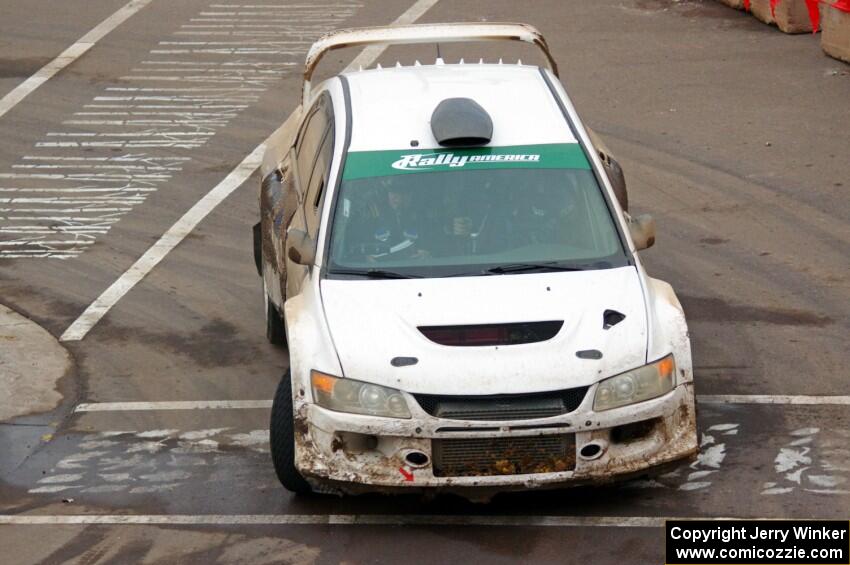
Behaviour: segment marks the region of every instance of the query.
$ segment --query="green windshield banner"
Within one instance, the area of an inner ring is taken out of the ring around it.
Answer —
[[[572,144],[548,144],[517,146],[443,149],[366,151],[355,151],[347,154],[343,179],[348,180],[422,172],[435,172],[469,170],[519,168],[554,169],[590,169],[590,165],[580,145],[572,142]]]

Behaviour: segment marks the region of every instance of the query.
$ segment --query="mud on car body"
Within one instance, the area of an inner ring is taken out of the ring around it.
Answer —
[[[265,157],[260,194],[261,222],[255,226],[255,259],[263,281],[268,339],[289,346],[290,366],[277,391],[270,420],[273,465],[283,485],[296,492],[331,489],[338,492],[442,489],[472,497],[507,490],[609,481],[661,469],[697,454],[691,349],[683,311],[670,285],[647,275],[636,252],[654,244],[654,223],[649,216],[629,216],[622,171],[600,140],[583,126],[562,86],[542,35],[522,24],[449,24],[349,30],[324,36],[309,52],[302,103],[278,132]],[[345,45],[491,40],[522,40],[539,46],[547,60],[547,68],[517,64],[432,64],[346,72],[312,88],[312,71],[324,52]]]

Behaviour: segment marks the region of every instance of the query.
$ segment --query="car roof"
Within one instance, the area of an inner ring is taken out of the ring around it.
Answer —
[[[445,64],[438,59],[434,65],[399,66],[344,73],[350,88],[352,112],[352,130],[349,151],[370,151],[411,148],[411,140],[416,140],[420,148],[438,148],[430,127],[431,114],[440,101],[460,96],[473,99],[487,111],[493,122],[493,137],[488,146],[507,146],[564,143],[577,143],[556,100],[545,81],[538,67],[518,64]]]

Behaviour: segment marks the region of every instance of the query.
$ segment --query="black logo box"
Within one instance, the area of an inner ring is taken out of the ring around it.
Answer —
[[[777,563],[792,565],[850,565],[850,522],[829,520],[667,520],[666,525],[666,565],[701,565],[705,564],[766,565]],[[812,550],[831,550],[839,550],[835,557],[812,557]],[[682,554],[676,550],[714,549],[714,557],[704,552],[700,556],[694,553]],[[763,550],[762,555],[772,555],[772,557],[747,557],[747,550],[753,552]],[[728,552],[735,550],[734,557],[719,558],[722,547]],[[787,534],[783,542],[782,533]]]

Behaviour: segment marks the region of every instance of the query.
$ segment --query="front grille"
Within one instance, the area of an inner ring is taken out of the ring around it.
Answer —
[[[481,421],[520,420],[551,417],[566,414],[575,411],[583,400],[589,387],[580,387],[571,389],[550,392],[526,394],[482,396],[440,395],[430,395],[414,394],[415,398],[424,411],[433,416],[450,419]]]
[[[573,434],[543,436],[484,438],[442,438],[432,440],[433,472],[438,477],[488,476],[496,475],[534,474],[566,471],[575,469],[575,438]]]

